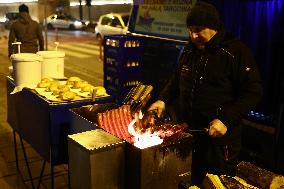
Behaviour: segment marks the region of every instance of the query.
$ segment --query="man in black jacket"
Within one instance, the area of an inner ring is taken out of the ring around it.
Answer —
[[[177,70],[160,95],[158,100],[150,106],[149,110],[157,109],[159,114],[165,110],[165,106],[170,104],[174,99],[178,99],[180,111],[182,115],[182,121],[186,122],[191,129],[208,129],[208,133],[194,135],[194,139],[192,155],[191,179],[194,184],[200,184],[205,177],[206,173],[234,175],[237,163],[241,145],[241,133],[240,120],[244,114],[256,106],[261,97],[262,90],[260,78],[258,70],[251,52],[242,42],[223,30],[218,12],[214,6],[210,4],[202,2],[198,2],[190,11],[187,17],[187,26],[189,31],[190,41],[188,45],[181,56]]]
[[[35,53],[40,50],[40,51],[44,50],[44,41],[42,31],[42,29],[38,22],[32,20],[29,14],[29,8],[24,4],[23,4],[19,6],[19,14],[18,18],[11,26],[9,35],[8,48],[8,53],[9,57],[12,54],[17,53],[17,47],[12,45],[13,42],[21,42],[21,52],[28,53]]]

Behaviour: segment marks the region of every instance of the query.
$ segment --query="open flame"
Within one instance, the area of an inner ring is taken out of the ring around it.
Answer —
[[[128,126],[128,132],[132,135],[134,136],[134,146],[135,146],[140,149],[144,149],[149,147],[161,144],[164,141],[158,135],[158,133],[151,133],[148,131],[141,133],[137,132],[134,128],[134,124],[139,121],[142,120],[143,116],[142,112],[140,110],[138,115],[139,116],[135,115],[135,119],[132,120]]]

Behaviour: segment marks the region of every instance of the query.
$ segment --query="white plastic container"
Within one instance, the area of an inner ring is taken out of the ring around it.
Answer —
[[[41,56],[42,56],[43,60],[42,65],[42,69],[41,74],[42,72],[42,78],[64,78],[64,61],[65,53],[61,51],[40,51],[36,53]]]
[[[42,57],[36,54],[32,53],[22,53],[18,54],[15,54],[11,55],[11,59],[13,68],[13,76],[15,81],[15,85],[17,86],[28,87],[35,87],[41,80],[41,67]]]

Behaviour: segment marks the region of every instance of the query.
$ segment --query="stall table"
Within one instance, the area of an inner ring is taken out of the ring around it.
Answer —
[[[7,76],[7,120],[14,131],[15,152],[17,167],[18,168],[16,141],[15,133],[18,133],[22,143],[22,138],[29,143],[40,155],[44,160],[42,169],[44,169],[45,163],[47,161],[51,163],[52,186],[53,188],[53,166],[68,163],[67,142],[67,135],[72,134],[69,129],[70,123],[70,109],[86,105],[97,103],[106,103],[112,101],[112,97],[107,97],[99,98],[94,101],[92,99],[88,99],[66,102],[51,102],[40,96],[33,90],[25,88],[22,91],[15,94],[10,94],[13,90],[15,86],[13,79],[9,76]],[[25,150],[24,155],[26,159]],[[28,162],[26,160],[26,162],[28,167]]]

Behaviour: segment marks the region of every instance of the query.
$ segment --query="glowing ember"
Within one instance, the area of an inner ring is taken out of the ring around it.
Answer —
[[[143,149],[153,146],[161,144],[163,141],[164,140],[159,137],[159,136],[151,134],[146,133],[144,134],[143,134],[139,136],[135,137],[134,146],[138,147],[139,149]]]
[[[164,141],[158,135],[158,133],[153,133],[147,132],[143,133],[139,133],[135,131],[134,126],[135,123],[143,118],[143,115],[141,111],[140,111],[138,116],[135,116],[135,119],[131,121],[131,122],[128,126],[128,132],[132,135],[134,136],[134,146],[138,147],[140,149],[144,149],[153,146],[161,144]]]

